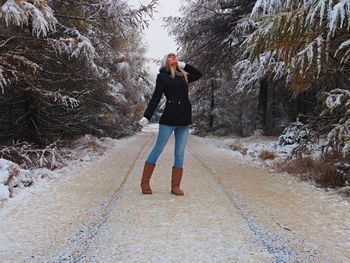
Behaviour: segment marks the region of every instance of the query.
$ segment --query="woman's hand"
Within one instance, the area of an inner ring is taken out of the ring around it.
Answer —
[[[145,117],[142,117],[139,121],[138,123],[142,126],[144,126],[148,124],[149,124],[149,120]]]
[[[179,61],[178,60],[178,65],[182,68],[184,68],[186,64],[185,62]]]

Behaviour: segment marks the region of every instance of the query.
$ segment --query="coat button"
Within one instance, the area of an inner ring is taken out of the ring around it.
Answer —
[[[180,104],[180,102],[177,103]]]

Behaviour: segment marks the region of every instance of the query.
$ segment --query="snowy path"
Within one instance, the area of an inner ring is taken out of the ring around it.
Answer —
[[[287,176],[248,166],[236,161],[226,152],[201,142],[194,136],[190,135],[185,154],[184,173],[181,185],[185,196],[175,196],[170,193],[171,167],[173,163],[174,136],[172,135],[157,163],[151,181],[153,195],[142,195],[139,184],[144,162],[155,140],[158,126],[154,124],[144,128],[142,133],[125,139],[98,162],[75,168],[54,182],[50,190],[34,191],[14,207],[10,200],[0,213],[2,224],[0,243],[0,262],[200,262],[350,262],[350,207],[348,203],[309,185],[295,182]]]

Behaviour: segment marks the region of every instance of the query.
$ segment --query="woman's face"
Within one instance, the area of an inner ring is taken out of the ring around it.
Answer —
[[[176,66],[178,62],[176,56],[174,55],[169,55],[167,58],[167,64],[174,67]]]

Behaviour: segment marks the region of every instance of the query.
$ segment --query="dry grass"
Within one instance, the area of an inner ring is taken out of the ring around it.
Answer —
[[[274,152],[266,150],[262,150],[264,151],[261,151],[258,157],[263,160],[266,161],[264,160],[270,159],[272,160],[276,158],[277,156],[278,155]]]
[[[98,152],[102,152],[106,150],[107,148],[107,147],[101,144],[96,137],[89,135],[85,135],[85,136],[80,138],[76,141],[72,145],[74,149],[80,149],[78,150],[88,149],[92,151]]]
[[[284,160],[276,162],[274,166],[278,171],[282,172],[286,172],[290,174],[294,174],[298,176],[299,179],[304,180],[309,180],[311,179],[310,172],[314,169],[315,163],[315,161],[310,157],[307,157],[303,158],[299,158],[291,160],[285,161]]]
[[[338,187],[343,186],[345,185],[345,181],[343,177],[340,173],[338,173],[336,168],[335,166],[331,164],[327,165],[327,163],[323,163],[313,170],[313,175],[315,182],[319,185],[323,187]]]
[[[44,167],[51,170],[64,167],[69,160],[82,158],[85,155],[90,154],[103,155],[108,147],[96,137],[89,135],[73,140],[58,140],[44,148],[40,148],[36,145],[25,142],[19,142],[9,146],[0,146],[0,158],[3,158],[19,165],[20,167],[25,169],[40,168]]]
[[[275,164],[275,168],[280,171],[289,173],[297,175],[299,179],[304,180],[310,180],[315,182],[317,186],[324,187],[328,187],[335,188],[349,185],[350,179],[350,169],[342,168],[341,163],[348,163],[350,159],[349,156],[344,156],[338,152],[334,151],[323,154],[319,159],[315,160],[310,157],[303,157],[290,160],[286,161],[280,161]]]
[[[8,188],[9,192],[9,197],[13,197],[15,187],[20,187],[22,186],[27,187],[32,185],[33,183],[33,179],[29,176],[27,176],[23,174],[21,174],[21,172],[17,166],[18,165],[12,164],[7,168],[9,175],[4,184]]]
[[[199,130],[194,130],[190,133],[193,135],[200,136],[198,137],[203,137],[207,136],[207,133],[205,131]]]
[[[9,172],[10,176],[7,179],[5,183],[6,186],[8,186],[9,194],[10,192],[10,197],[13,197],[13,192],[14,182],[13,184],[15,177],[19,175],[19,171],[18,169],[14,167],[10,167]]]
[[[216,129],[218,128],[209,127],[205,129],[195,129],[190,133],[201,137],[210,136],[223,137],[233,135],[235,135],[235,133],[228,129],[222,128]]]
[[[10,175],[5,182],[5,185],[9,185],[13,180],[15,177],[19,175],[19,170],[15,167],[10,167],[9,172]]]
[[[107,147],[100,144],[95,140],[91,140],[84,143],[84,148],[88,148],[94,151],[103,151],[107,149]]]
[[[212,132],[213,137],[214,136],[221,137],[232,135],[232,132],[230,130],[226,129],[219,129],[217,130]]]
[[[350,155],[345,156],[341,153],[337,151],[331,151],[322,154],[321,158],[315,167],[313,171],[315,182],[324,187],[337,187],[346,186],[346,181],[350,182],[350,170],[345,170],[338,165],[344,163],[348,163],[350,159]]]
[[[348,187],[344,187],[338,190],[338,193],[342,196],[346,198],[350,198],[350,186],[346,186]]]
[[[241,154],[246,155],[248,150],[248,148],[243,147],[242,143],[239,141],[236,142],[229,145],[229,148],[234,151],[239,151]]]
[[[19,165],[23,168],[28,169],[32,168],[45,167],[49,169],[53,169],[57,168],[62,167],[64,163],[63,154],[57,147],[55,142],[49,145],[44,148],[37,148],[37,146],[26,142],[18,142],[13,145],[9,146],[0,146],[0,158],[3,158]]]

